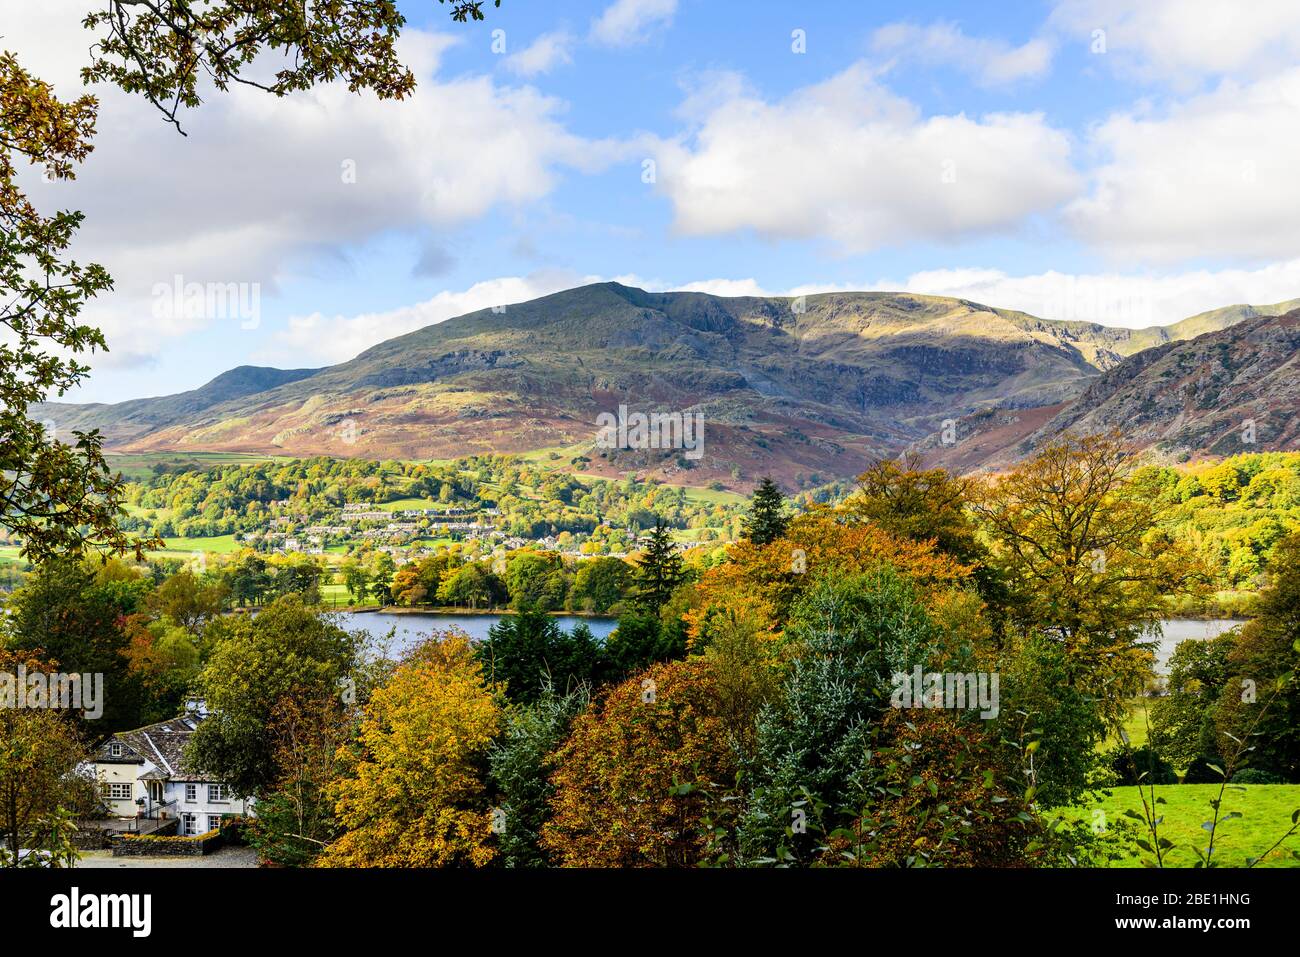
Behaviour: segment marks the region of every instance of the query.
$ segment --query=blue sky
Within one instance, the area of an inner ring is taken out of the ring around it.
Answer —
[[[735,294],[885,288],[952,295],[1047,316],[1134,326],[1167,322],[1230,302],[1272,302],[1300,295],[1300,186],[1288,166],[1300,125],[1300,4],[1209,0],[1066,0],[1001,4],[639,0],[531,4],[507,0],[481,24],[454,25],[438,4],[401,2],[410,23],[401,49],[421,85],[411,102],[392,104],[323,89],[279,102],[250,90],[214,96],[183,119],[189,138],[178,137],[144,103],[104,89],[98,145],[76,185],[34,186],[36,199],[86,210],[79,255],[105,262],[118,288],[86,313],[107,330],[111,349],[76,400],[111,401],[190,389],[234,365],[318,366],[348,358],[367,346],[436,320],[598,279]],[[87,43],[77,23],[87,0],[51,0],[6,28],[5,45],[70,93]],[[185,312],[164,293],[176,284],[193,289],[233,284],[256,296],[254,314],[208,303]]]

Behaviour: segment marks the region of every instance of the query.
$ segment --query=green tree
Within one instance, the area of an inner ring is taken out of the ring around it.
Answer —
[[[823,804],[832,814],[860,807],[868,786],[864,776],[872,749],[873,721],[889,706],[890,678],[896,672],[910,673],[915,665],[927,666],[938,643],[936,630],[909,583],[886,565],[875,572],[851,575],[832,569],[819,575],[792,609],[786,639],[800,652],[791,665],[780,699],[762,710],[757,729],[757,752],[748,806],[740,826],[740,850],[746,861],[775,856],[783,846],[794,859],[808,860],[815,855],[818,835],[808,832],[786,837],[795,808]]]
[[[584,624],[577,625],[572,632],[565,632],[553,617],[540,609],[530,608],[503,618],[489,629],[488,637],[475,646],[474,653],[492,684],[505,683],[505,691],[510,700],[527,704],[536,701],[546,688],[555,687],[565,693],[592,683],[600,667],[601,648]]]
[[[620,558],[610,557],[597,557],[580,562],[571,591],[571,601],[574,609],[601,614],[608,612],[623,601],[632,579],[632,568]]]
[[[551,780],[553,769],[551,755],[566,741],[573,718],[588,705],[586,688],[577,688],[565,694],[558,694],[548,685],[533,704],[512,707],[506,712],[503,731],[489,752],[490,783],[497,793],[503,824],[499,834],[499,845],[504,865],[511,867],[543,867],[551,863],[548,855],[539,845],[542,830],[550,815],[550,802],[555,790]]]
[[[634,603],[642,611],[657,615],[660,609],[667,604],[676,590],[687,579],[682,557],[676,548],[666,525],[661,519],[656,521],[654,529],[646,536],[635,574],[636,589]]]
[[[275,710],[285,698],[312,699],[343,693],[357,661],[358,639],[304,603],[300,596],[292,595],[278,599],[255,615],[235,616],[226,626],[197,681],[197,690],[212,712],[193,734],[186,755],[187,764],[229,785],[240,795],[257,796],[274,787],[284,770],[277,763],[274,745],[267,732]]]
[[[750,507],[744,519],[745,536],[758,545],[767,545],[781,537],[785,532],[790,520],[785,510],[784,498],[779,488],[770,477],[764,477],[754,492]]]
[[[108,733],[140,726],[143,695],[139,676],[131,672],[127,654],[129,639],[120,624],[142,609],[150,583],[126,566],[65,558],[44,563],[10,597],[4,624],[4,645],[13,651],[40,652],[56,661],[64,673],[104,674],[104,709],[96,729]]]

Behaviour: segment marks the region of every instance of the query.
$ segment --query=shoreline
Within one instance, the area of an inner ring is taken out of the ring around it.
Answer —
[[[443,606],[367,606],[363,607],[352,607],[330,608],[330,611],[347,612],[352,614],[379,613],[399,615],[489,616],[503,616],[517,614],[516,610],[508,608],[500,609],[466,609]],[[590,618],[600,620],[615,620],[616,616],[606,615],[582,611],[561,611],[545,611],[550,617]]]

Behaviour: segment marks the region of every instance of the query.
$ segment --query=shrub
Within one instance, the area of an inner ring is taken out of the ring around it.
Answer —
[[[1106,754],[1107,763],[1117,776],[1117,785],[1177,784],[1178,779],[1173,767],[1147,744],[1137,748],[1116,748]]]
[[[1231,780],[1233,784],[1274,784],[1285,783],[1277,776],[1263,769],[1253,768],[1247,768],[1238,771],[1233,775]]]

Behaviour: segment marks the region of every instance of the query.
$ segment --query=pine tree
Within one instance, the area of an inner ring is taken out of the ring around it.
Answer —
[[[655,528],[647,537],[644,552],[638,564],[636,578],[637,590],[635,602],[639,608],[655,614],[668,602],[675,590],[686,578],[681,555],[674,546],[668,529],[662,519],[657,519]]]
[[[764,477],[754,493],[750,508],[744,520],[745,535],[755,544],[766,545],[781,537],[785,532],[790,520],[784,509],[784,498],[779,488],[769,476]]]

